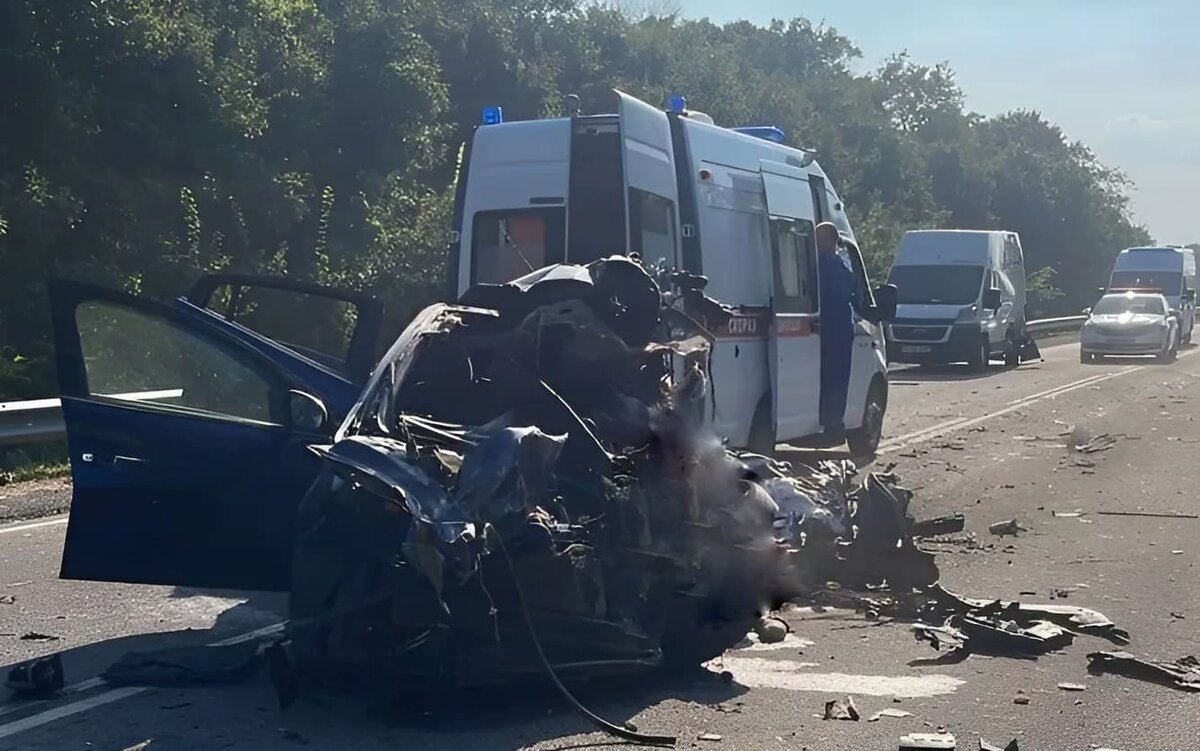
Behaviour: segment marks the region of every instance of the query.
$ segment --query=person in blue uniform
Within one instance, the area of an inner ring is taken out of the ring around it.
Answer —
[[[828,221],[816,226],[816,242],[818,253],[819,300],[820,310],[820,420],[824,433],[832,442],[841,442],[845,435],[844,419],[850,378],[854,335],[854,316],[853,309],[854,275],[838,254],[839,237],[837,227]]]

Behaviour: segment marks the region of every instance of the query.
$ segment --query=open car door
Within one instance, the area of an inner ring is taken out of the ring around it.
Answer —
[[[58,375],[73,476],[73,498],[61,570],[62,578],[260,590],[286,590],[289,584],[293,511],[317,472],[318,461],[307,446],[328,439],[334,427],[322,402],[295,389],[296,383],[281,366],[221,329],[173,307],[87,284],[54,280],[50,286]]]
[[[383,303],[372,295],[274,276],[234,274],[215,274],[202,277],[178,303],[190,315],[217,321],[235,337],[247,343],[281,366],[324,401],[337,418],[343,417],[360,394],[377,360]]]
[[[769,217],[772,250],[773,302],[773,323],[770,336],[770,357],[776,437],[781,442],[814,434],[820,430],[820,374],[819,287],[815,239],[814,205],[806,171],[787,164],[763,160],[760,166]]]
[[[626,182],[628,251],[640,253],[649,266],[663,260],[669,265],[679,264],[678,243],[679,233],[677,176],[669,121],[666,113],[618,91],[620,132],[622,143],[623,172]]]

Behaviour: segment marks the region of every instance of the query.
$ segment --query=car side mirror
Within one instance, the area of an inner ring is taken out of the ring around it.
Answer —
[[[1177,319],[1180,317],[1180,311],[1172,308],[1169,312],[1169,317]]]
[[[1082,309],[1081,314],[1085,316],[1090,316],[1093,309],[1089,306]]]
[[[983,293],[982,300],[982,308],[995,312],[1001,307],[1001,290],[997,288],[989,288]]]
[[[308,432],[321,432],[328,427],[329,419],[329,413],[323,402],[315,397],[302,391],[292,390],[288,395],[290,420],[292,428]]]
[[[873,312],[873,322],[890,321],[896,319],[898,292],[896,286],[892,284],[885,284],[876,287],[873,293],[875,304]]]

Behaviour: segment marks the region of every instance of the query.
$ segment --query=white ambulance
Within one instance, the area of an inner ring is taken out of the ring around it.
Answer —
[[[820,446],[820,332],[815,225],[828,220],[840,229],[843,259],[857,278],[854,352],[845,421],[848,445],[854,455],[870,456],[878,445],[888,394],[882,321],[895,315],[895,287],[872,288],[843,206],[812,153],[784,145],[784,134],[774,127],[726,128],[716,126],[710,117],[687,109],[683,97],[673,96],[666,112],[616,91],[616,113],[505,123],[500,108],[489,108],[465,150],[460,171],[451,239],[451,271],[457,295],[477,283],[504,283],[556,262],[582,264],[615,254],[639,253],[647,266],[661,264],[708,278],[705,293],[737,311],[718,332],[711,365],[713,395],[708,413],[716,431],[733,445],[764,451],[781,442]]]

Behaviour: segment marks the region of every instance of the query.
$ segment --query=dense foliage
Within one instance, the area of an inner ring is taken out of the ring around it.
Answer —
[[[758,26],[744,21],[724,26],[660,15],[638,16],[582,0],[93,0],[85,2],[6,1],[0,10],[0,223],[0,399],[42,396],[54,390],[43,280],[55,272],[82,275],[148,293],[176,292],[201,269],[269,270],[380,291],[401,318],[440,294],[455,157],[485,104],[503,104],[509,119],[554,114],[564,93],[580,93],[586,109],[612,84],[656,103],[675,90],[723,124],[779,124],[797,144],[814,148],[843,195],[875,275],[883,275],[899,235],[907,228],[934,226],[1013,229],[1022,233],[1040,312],[1072,311],[1087,305],[1118,249],[1150,240],[1130,219],[1124,179],[1033,111],[983,118],[967,112],[950,68],[922,66],[900,54],[869,75],[854,74],[855,46],[834,30],[799,19]]]

